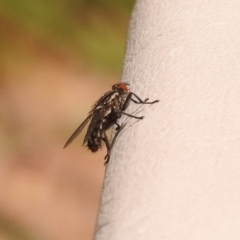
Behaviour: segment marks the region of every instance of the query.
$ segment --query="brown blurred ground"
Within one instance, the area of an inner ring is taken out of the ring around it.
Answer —
[[[83,135],[79,136],[69,147],[63,150],[63,146],[67,139],[86,116],[91,106],[105,91],[110,89],[111,84],[117,81],[116,77],[105,76],[100,74],[91,74],[83,69],[74,66],[72,62],[62,62],[41,56],[39,61],[32,63],[13,74],[4,77],[8,80],[2,85],[0,93],[1,106],[0,113],[1,118],[0,127],[0,190],[0,239],[37,239],[58,240],[92,239],[104,172],[103,159],[106,152],[105,148],[94,154],[82,146]]]
[[[112,84],[119,81],[128,21],[134,0],[124,0],[120,2],[114,2],[110,0],[85,1],[81,0],[59,0],[58,2],[41,0],[16,0],[12,1],[0,1],[0,240],[80,240],[88,240],[92,239],[103,180],[105,148],[94,154],[82,146],[84,132],[67,148],[63,150],[63,145],[73,132],[86,117],[92,105],[102,94],[109,90]]]

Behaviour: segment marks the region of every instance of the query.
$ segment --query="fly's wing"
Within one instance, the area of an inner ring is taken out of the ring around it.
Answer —
[[[75,131],[68,140],[65,144],[64,147],[65,148],[78,136],[89,121],[92,117],[93,115],[94,114],[90,114],[81,124]]]
[[[83,142],[83,145],[90,139],[92,138],[94,131],[95,133],[98,132],[99,134],[99,130],[101,130],[101,125],[103,124],[103,118],[108,114],[111,109],[111,99],[113,94],[116,94],[112,91],[109,91],[97,101],[93,107],[92,113],[93,115]],[[101,131],[101,135],[103,132]]]
[[[92,119],[87,130],[87,132],[84,139],[83,144],[84,145],[91,137],[94,131],[99,131],[102,121],[103,116],[102,112],[102,108],[95,110],[92,116]]]

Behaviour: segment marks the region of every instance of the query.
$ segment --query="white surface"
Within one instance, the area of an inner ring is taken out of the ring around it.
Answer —
[[[132,90],[144,99],[148,97],[153,100],[160,99],[160,103],[146,108],[138,115],[146,115],[145,119],[137,123],[120,137],[114,149],[112,158],[106,172],[102,200],[96,230],[95,240],[156,240],[160,239],[175,240],[240,240],[240,234],[240,1],[224,0],[220,1],[176,0],[169,1],[151,0],[138,0],[132,18],[122,80],[131,83]],[[133,102],[127,112],[132,112],[136,107]]]

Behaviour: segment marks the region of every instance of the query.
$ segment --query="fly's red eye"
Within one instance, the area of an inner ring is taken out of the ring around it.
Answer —
[[[126,85],[124,84],[118,84],[118,88],[125,92],[128,92],[128,89]]]

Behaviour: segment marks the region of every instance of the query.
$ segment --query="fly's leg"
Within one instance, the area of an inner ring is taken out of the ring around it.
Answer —
[[[108,163],[110,159],[110,152],[111,148],[110,143],[105,131],[104,132],[104,137],[102,137],[102,140],[105,142],[107,150],[107,153],[104,159],[105,159],[104,165],[105,167]]]
[[[122,127],[116,122],[115,124],[117,125],[116,130],[117,131]]]
[[[110,144],[109,140],[105,132],[104,133],[104,137],[102,137],[102,139],[105,143],[107,148],[108,153],[109,152],[111,147]]]
[[[105,167],[109,162],[110,158],[110,154],[108,152],[104,159],[105,160],[104,165]]]
[[[159,100],[151,101],[153,102],[148,102],[149,99],[148,98],[144,100],[143,100],[134,93],[132,92],[130,92],[127,97],[123,105],[122,110],[123,111],[125,111],[129,105],[130,103],[130,101],[132,101],[137,104],[153,104],[159,102]],[[135,100],[131,97],[133,96],[138,100]]]
[[[111,142],[111,145],[109,142],[105,132],[104,133],[104,138],[101,139],[106,143],[107,149],[107,154],[104,159],[106,160],[104,164],[105,165],[107,165],[110,159],[110,157],[111,151],[116,141],[116,140],[121,132],[122,132],[123,129],[126,125],[126,123],[125,123],[120,126],[119,127],[114,136]]]
[[[132,115],[124,112],[121,112],[122,114],[127,116],[130,117],[141,120],[145,117],[143,116],[140,117]]]
[[[122,111],[116,111],[113,113],[118,114],[121,116],[122,115],[126,115],[126,116],[141,120],[145,117],[143,116],[140,117],[132,115],[128,113],[124,112],[124,110]],[[115,123],[117,126],[116,130],[120,129],[121,127],[116,121]]]
[[[132,101],[137,104],[153,104],[159,102],[159,100],[151,101],[153,102],[148,102],[149,99],[148,98],[143,101],[143,100],[134,93],[130,92],[132,93],[130,93],[132,97],[132,94],[138,101],[135,100],[131,98],[131,102]]]
[[[130,103],[130,102],[132,95],[133,94],[129,93],[125,101],[121,110],[124,111],[126,110]]]

